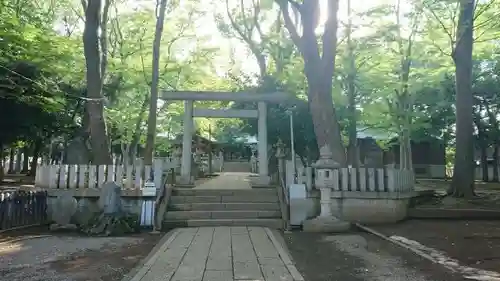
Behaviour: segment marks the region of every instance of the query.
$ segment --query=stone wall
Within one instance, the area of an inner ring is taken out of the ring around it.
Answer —
[[[95,196],[77,196],[79,195],[73,197],[77,200],[77,210],[75,214],[71,217],[71,223],[78,224],[85,224],[94,216],[101,211],[98,203],[99,197]],[[122,208],[125,213],[138,216],[140,219],[142,207],[143,200],[154,200],[154,197],[134,196],[122,196],[121,199]],[[54,212],[63,212],[66,210],[55,210],[57,197],[59,192],[53,192],[49,192],[48,203],[48,215],[49,219],[52,219]]]
[[[343,220],[353,223],[374,224],[395,223],[404,220],[407,216],[410,200],[413,194],[412,193],[400,194],[396,194],[376,192],[333,192],[331,196],[331,210],[333,215]],[[315,190],[309,194],[307,200],[309,209],[307,213],[308,218],[317,217],[320,213],[320,192]]]

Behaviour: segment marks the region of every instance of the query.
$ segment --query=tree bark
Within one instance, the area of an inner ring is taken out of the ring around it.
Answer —
[[[86,107],[89,119],[90,137],[93,159],[93,164],[98,165],[105,165],[112,164],[112,159],[110,154],[106,128],[106,123],[104,117],[104,109],[102,91],[102,83],[100,59],[98,29],[99,31],[101,20],[101,0],[88,0],[87,8],[85,6],[85,24],[83,37],[84,49],[84,53],[86,61],[87,95],[88,99],[86,103]]]
[[[499,163],[498,165],[499,159],[499,145],[497,140],[496,139],[494,143],[493,160],[493,182],[499,182]]]
[[[155,35],[153,46],[152,71],[151,94],[149,108],[147,135],[146,144],[144,152],[144,165],[152,165],[153,159],[153,153],[156,134],[157,112],[158,89],[159,79],[159,67],[160,51],[161,39],[163,30],[165,14],[167,4],[167,0],[158,0],[157,5],[157,17]]]
[[[457,33],[456,44],[452,54],[455,65],[456,108],[456,152],[454,162],[454,170],[453,177],[449,192],[454,197],[474,197],[474,178],[473,155],[473,109],[472,80],[472,62],[473,40],[473,25],[475,4],[475,0],[461,0],[459,17],[457,27]]]
[[[8,173],[10,174],[14,173],[14,165],[15,159],[14,161],[15,155],[15,148],[10,148],[9,153],[9,162]]]
[[[319,18],[319,0],[313,0],[306,1],[302,4],[288,0],[276,0],[280,6],[284,19],[285,25],[294,43],[299,49],[304,60],[304,70],[308,85],[308,96],[309,106],[312,117],[317,143],[320,149],[325,146],[329,147],[333,155],[333,159],[343,166],[347,164],[346,152],[343,145],[341,132],[336,112],[333,106],[332,92],[333,84],[333,77],[335,70],[335,60],[337,48],[337,26],[338,28],[337,16],[339,5],[338,0],[328,0],[328,17],[322,38],[322,52],[320,50],[315,31]],[[302,36],[299,35],[290,16],[289,9],[290,2],[295,6],[301,15],[302,31]]]
[[[36,175],[36,172],[38,164],[38,159],[40,156],[43,144],[42,140],[41,139],[37,139],[39,140],[35,141],[33,151],[33,156],[32,160],[30,164],[30,168],[29,175],[34,176]]]
[[[148,108],[150,97],[149,93],[146,93],[137,118],[135,126],[134,131],[130,145],[130,147],[128,150],[128,158],[130,162],[124,162],[128,165],[132,165],[134,160],[137,156],[137,147],[139,143],[143,130],[142,131],[141,125],[144,119],[146,111]]]
[[[485,183],[489,181],[489,172],[487,159],[487,155],[488,141],[484,126],[483,125],[481,119],[480,113],[476,112],[473,117],[473,122],[475,123],[477,130],[478,134],[477,135],[477,143],[480,149],[480,166],[482,170],[482,179]],[[479,107],[479,112],[481,109],[481,107]]]
[[[5,158],[3,154],[4,150],[4,147],[2,143],[0,143],[0,157],[1,155],[0,164],[0,185],[3,181],[4,177],[4,172]]]
[[[29,169],[29,157],[30,147],[29,145],[25,145],[23,148],[23,163],[21,173],[28,173]]]

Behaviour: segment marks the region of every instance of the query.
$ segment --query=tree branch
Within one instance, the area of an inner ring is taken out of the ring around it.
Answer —
[[[289,3],[295,3],[294,1],[288,0],[276,0],[282,12],[285,26],[289,33],[293,42],[302,53],[303,51],[302,37],[298,34],[296,26],[294,25],[292,20],[291,19],[289,11]],[[298,6],[297,10],[300,12],[301,10],[301,5],[300,5],[296,3]]]

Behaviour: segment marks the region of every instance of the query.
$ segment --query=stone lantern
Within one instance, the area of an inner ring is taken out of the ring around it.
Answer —
[[[321,208],[320,215],[313,219],[305,221],[303,225],[304,231],[313,232],[341,232],[346,231],[350,228],[350,224],[333,216],[331,210],[331,191],[334,186],[334,176],[333,178],[334,171],[339,169],[341,165],[333,159],[333,155],[327,144],[320,149],[320,157],[318,161],[312,165],[316,172],[316,179],[315,183],[317,188],[319,188],[321,193],[320,202]]]

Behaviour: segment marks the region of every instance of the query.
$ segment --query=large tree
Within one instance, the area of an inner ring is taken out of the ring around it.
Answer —
[[[324,31],[319,43],[315,32],[319,25],[320,7],[319,0],[310,0],[300,3],[293,0],[276,0],[280,7],[283,17],[285,25],[293,41],[299,50],[304,60],[304,72],[307,80],[309,105],[313,121],[317,143],[319,148],[326,146],[332,151],[334,159],[342,165],[346,165],[347,161],[345,151],[342,140],[341,131],[332,98],[333,78],[335,71],[335,62],[337,47],[337,36],[338,22],[337,15],[339,7],[339,0],[328,0],[326,9],[328,16],[324,27]],[[291,10],[296,11],[300,16],[300,24],[293,21],[291,15]],[[302,30],[301,35],[298,30]]]
[[[157,115],[158,88],[160,77],[159,69],[161,37],[162,37],[167,0],[159,0],[157,3],[156,27],[153,45],[152,66],[152,72],[151,91],[149,108],[149,112],[146,145],[144,155],[145,164],[152,165],[154,145],[156,133]]]
[[[460,197],[471,197],[474,195],[473,188],[474,184],[473,149],[473,109],[472,80],[472,59],[474,38],[473,37],[474,20],[475,0],[460,0],[460,10],[457,28],[455,44],[452,55],[455,66],[456,107],[456,151],[454,163],[454,172],[450,191],[453,196]]]
[[[104,115],[104,99],[102,94],[103,68],[101,62],[101,57],[99,35],[99,31],[101,28],[101,0],[88,0],[86,3],[82,1],[85,12],[85,24],[83,36],[84,52],[86,63],[87,93],[86,108],[88,116],[88,123],[93,159],[93,163],[98,165],[107,164],[112,164],[109,142],[107,137],[106,126]],[[107,31],[101,30],[102,33]]]

